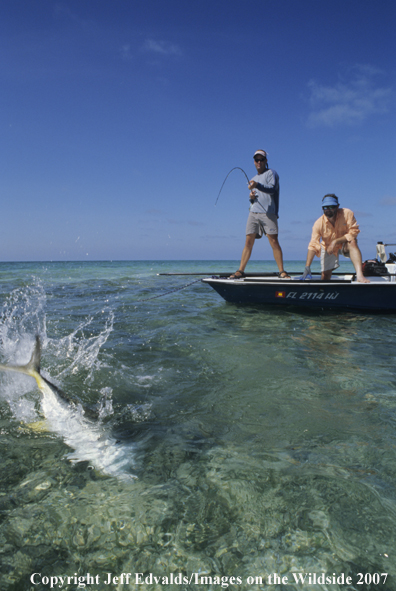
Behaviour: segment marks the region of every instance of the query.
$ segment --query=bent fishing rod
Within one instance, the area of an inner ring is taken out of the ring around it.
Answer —
[[[216,200],[215,205],[216,206],[218,200],[225,183],[228,177],[231,173],[232,172],[237,169],[241,171],[245,176],[247,180],[248,184],[249,184],[250,181],[245,171],[240,167],[235,167],[231,169],[225,178],[219,192]]]

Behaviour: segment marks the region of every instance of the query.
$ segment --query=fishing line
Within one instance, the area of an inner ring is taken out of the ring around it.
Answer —
[[[218,200],[221,192],[226,181],[231,172],[237,169],[242,171],[246,178],[248,183],[250,182],[250,181],[245,171],[240,167],[235,167],[233,168],[232,168],[225,178],[219,192],[216,200],[215,205],[216,206]]]
[[[195,283],[196,283],[202,280],[198,279],[185,285],[174,289],[164,293],[148,298],[137,300],[137,302],[144,302],[159,298],[178,291],[182,290]],[[233,171],[237,169],[242,171],[246,178],[249,184],[250,181],[245,171],[240,167],[233,167],[229,172],[225,178],[219,192],[216,200],[215,205],[216,206],[218,200],[221,192],[228,177]]]
[[[137,302],[144,302],[159,298],[178,291],[182,290],[193,284],[201,281],[201,279],[197,279],[195,280],[182,286],[166,292],[155,296],[143,299],[137,300]]]

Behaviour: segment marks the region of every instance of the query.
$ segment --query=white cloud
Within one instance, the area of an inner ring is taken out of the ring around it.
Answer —
[[[149,53],[166,56],[174,55],[178,56],[182,54],[181,49],[177,45],[163,41],[157,41],[153,39],[147,39],[144,43],[142,47],[142,51]]]
[[[308,125],[314,127],[323,125],[332,127],[338,124],[346,124],[351,125],[360,123],[373,114],[387,112],[393,96],[393,88],[377,86],[377,77],[383,76],[383,72],[369,65],[357,65],[349,71],[349,80],[341,80],[333,86],[324,86],[312,80],[307,84],[310,92],[309,101],[312,111],[308,118]]]
[[[167,221],[169,224],[186,225],[186,224],[194,226],[202,226],[206,225],[202,222],[199,222],[195,220],[182,220],[168,219]]]
[[[354,213],[356,218],[359,219],[363,217],[373,217],[373,214],[371,213],[361,211],[357,210],[354,209]]]
[[[140,46],[140,52],[151,56],[152,57],[157,57],[181,56],[182,52],[179,46],[165,41],[159,41],[149,38]],[[126,43],[120,47],[119,51],[123,60],[128,61],[135,59],[135,49],[128,43]]]
[[[386,196],[385,197],[381,199],[380,204],[384,206],[396,206],[396,197]]]
[[[131,46],[128,44],[124,44],[121,48],[120,50],[122,58],[127,61],[132,59],[133,57],[133,55],[131,50]]]
[[[147,38],[138,50],[141,54],[145,54],[154,59],[154,63],[158,63],[158,58],[175,57],[179,57],[183,55],[181,48],[178,46],[169,42]],[[136,49],[129,43],[125,43],[119,47],[119,52],[123,60],[128,61],[134,60],[136,55]]]

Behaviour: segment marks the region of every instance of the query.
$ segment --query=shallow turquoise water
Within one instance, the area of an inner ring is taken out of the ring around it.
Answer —
[[[396,463],[396,316],[305,312],[230,305],[194,277],[162,277],[156,273],[234,271],[238,262],[137,262],[0,264],[1,310],[0,337],[0,363],[27,363],[37,333],[43,342],[42,373],[76,402],[70,409],[49,408],[32,378],[8,372],[0,374],[0,560],[1,590],[49,589],[45,577],[71,577],[69,582],[55,588],[79,589],[88,573],[96,579],[91,589],[222,589],[235,577],[232,589],[395,589]],[[351,584],[316,582],[296,584],[293,572],[351,576]],[[251,263],[248,270],[274,271],[273,262]],[[131,572],[130,585],[119,579],[106,584],[109,571],[115,577]],[[288,584],[267,585],[273,574],[288,578]],[[303,269],[303,262],[286,264],[288,271]]]

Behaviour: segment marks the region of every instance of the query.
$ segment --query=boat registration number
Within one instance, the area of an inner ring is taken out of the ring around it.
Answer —
[[[310,292],[305,292],[301,293],[297,292],[291,292],[287,293],[283,291],[279,291],[274,294],[278,297],[289,299],[307,300],[311,300],[315,299],[320,300],[322,299],[327,300],[335,300],[339,296],[339,292],[330,292],[326,293],[322,291]]]

